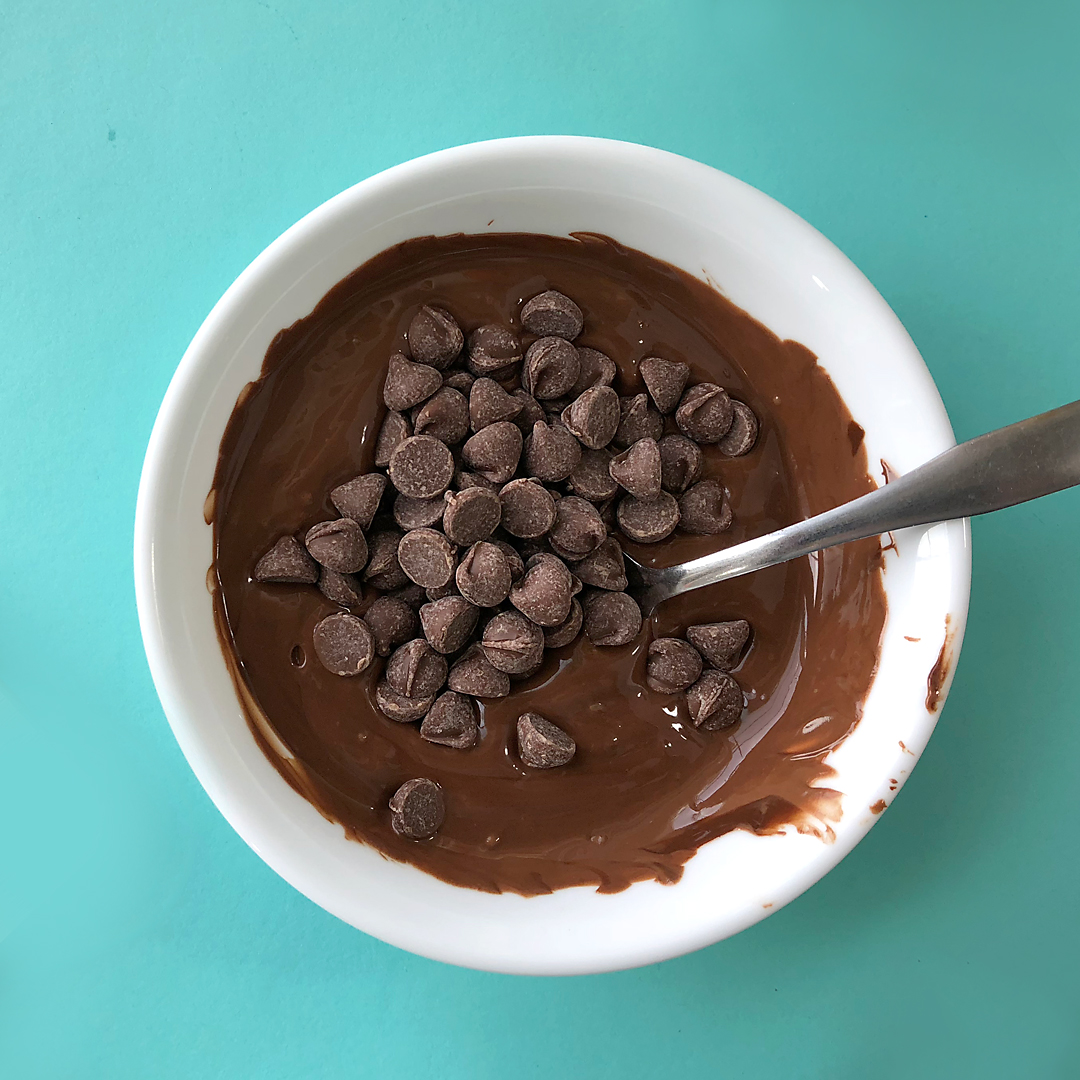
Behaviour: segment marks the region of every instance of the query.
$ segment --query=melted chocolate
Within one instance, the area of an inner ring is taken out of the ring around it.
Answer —
[[[385,366],[419,305],[430,302],[451,310],[467,332],[481,323],[518,324],[522,301],[553,287],[577,299],[587,319],[580,343],[600,349],[617,361],[620,393],[642,390],[635,363],[650,352],[689,363],[693,379],[716,381],[752,407],[762,423],[758,443],[745,458],[726,459],[707,447],[705,476],[720,476],[731,492],[735,526],[720,538],[679,535],[654,546],[625,545],[638,561],[667,566],[792,523],[872,490],[861,433],[814,355],[797,342],[783,341],[705,284],[666,264],[598,235],[569,238],[508,234],[414,239],[382,253],[335,286],[310,315],[279,334],[267,352],[262,375],[242,393],[223,438],[210,511],[215,518],[215,609],[222,646],[256,739],[283,777],[350,836],[457,885],[532,895],[579,884],[616,892],[639,880],[676,881],[699,846],[735,828],[770,834],[787,826],[828,839],[840,813],[840,793],[827,785],[834,773],[823,758],[854,729],[873,677],[886,610],[878,540],[858,542],[680,597],[663,605],[631,646],[595,648],[585,638],[548,655],[543,668],[504,699],[482,703],[483,739],[477,748],[463,751],[426,743],[415,728],[385,719],[372,703],[381,660],[359,678],[339,678],[322,669],[311,648],[313,626],[336,608],[314,588],[253,583],[254,562],[280,536],[336,515],[326,493],[371,466]],[[690,725],[683,696],[656,695],[644,683],[645,650],[653,636],[681,633],[689,623],[746,617],[753,627],[752,647],[735,673],[749,700],[741,723],[726,732],[699,732]],[[444,787],[448,817],[435,840],[407,841],[391,831],[387,800],[403,780],[429,776]],[[521,766],[514,748],[514,721],[525,710],[537,711],[571,732],[579,751],[569,766],[541,773]]]

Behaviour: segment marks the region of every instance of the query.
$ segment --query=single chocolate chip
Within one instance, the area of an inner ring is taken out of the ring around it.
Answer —
[[[397,550],[402,535],[395,530],[382,530],[371,534],[369,541],[370,557],[363,576],[366,582],[383,591],[391,591],[407,584],[410,580],[401,568],[397,556]]]
[[[560,414],[568,430],[588,449],[599,450],[612,441],[620,425],[621,409],[618,395],[610,386],[602,385],[585,390]]]
[[[722,622],[695,625],[688,628],[686,632],[687,639],[706,659],[712,667],[722,671],[728,671],[736,666],[750,635],[750,627],[748,621],[740,619]]]
[[[451,595],[431,602],[421,608],[420,613],[421,623],[425,636],[435,650],[445,655],[455,652],[462,648],[475,628],[479,613],[478,609],[460,596]]]
[[[463,334],[453,316],[444,309],[425,305],[413,318],[408,328],[407,337],[413,358],[421,363],[429,364],[441,370],[449,366],[460,353],[464,343]]]
[[[488,538],[499,524],[502,516],[502,505],[499,495],[484,487],[471,487],[456,493],[449,492],[444,495],[445,507],[443,518],[443,530],[447,537],[456,545],[467,546]]]
[[[406,584],[398,588],[392,593],[393,597],[399,599],[412,608],[414,612],[418,612],[420,607],[428,602],[427,591],[422,587],[406,579]],[[409,637],[416,636],[410,633]]]
[[[519,756],[523,763],[534,768],[551,768],[563,766],[571,761],[576,751],[576,742],[564,731],[535,712],[526,712],[518,718],[516,729]]]
[[[437,369],[426,364],[414,363],[400,353],[393,353],[389,359],[387,374],[384,382],[383,399],[388,409],[403,412],[431,397],[442,386],[442,376]]]
[[[500,539],[492,539],[492,541],[503,553],[510,569],[512,582],[515,583],[520,580],[524,573],[524,562],[517,549],[507,542]]]
[[[545,650],[542,649],[538,651],[530,665],[521,671],[511,676],[511,682],[521,682],[531,678],[534,675],[544,666],[545,654]]]
[[[685,690],[699,679],[703,668],[702,657],[695,647],[680,639],[665,637],[654,640],[649,646],[646,673],[646,681],[650,688],[660,693],[671,694]]]
[[[705,479],[691,486],[678,500],[681,527],[687,532],[703,535],[716,535],[728,529],[732,522],[733,516],[724,486],[717,479]]]
[[[445,444],[430,436],[423,435],[408,437],[396,448],[391,457],[388,469],[391,481],[400,493],[416,498],[428,498],[439,495],[448,487],[454,472],[453,456]]]
[[[581,447],[577,440],[566,430],[538,420],[524,443],[524,470],[531,476],[548,483],[555,483],[567,478],[579,462],[581,455]]]
[[[644,393],[629,397],[620,398],[620,420],[612,442],[621,449],[625,449],[642,438],[660,439],[663,433],[663,417],[649,402],[648,396]]]
[[[362,619],[348,613],[335,613],[321,620],[315,627],[313,635],[314,650],[323,666],[338,676],[355,676],[367,669],[375,656],[375,644],[371,630]]]
[[[661,481],[663,489],[677,495],[685,491],[700,475],[703,465],[703,456],[700,447],[690,439],[680,434],[669,434],[662,437],[658,443],[661,461]]]
[[[477,432],[494,423],[513,420],[522,410],[522,403],[506,392],[500,384],[489,378],[478,378],[472,386],[469,399],[470,426],[473,432]]]
[[[680,521],[680,505],[671,494],[662,491],[653,499],[640,499],[629,495],[618,503],[617,518],[620,529],[627,537],[639,543],[654,543],[664,539],[672,533]]]
[[[390,411],[384,419],[375,445],[374,463],[377,467],[384,468],[388,465],[394,451],[403,442],[413,434],[409,421],[402,413]]]
[[[542,627],[560,626],[569,615],[573,593],[573,585],[571,573],[561,559],[551,554],[542,553],[533,556],[526,565],[526,571],[520,582],[511,589],[509,598],[512,605],[533,622]]]
[[[662,470],[659,444],[653,438],[643,438],[611,460],[610,469],[610,476],[632,495],[640,499],[654,499],[660,494]]]
[[[543,659],[544,643],[544,632],[540,627],[518,612],[504,612],[493,617],[487,624],[483,632],[481,645],[485,656],[489,663],[498,670],[513,677],[535,668],[536,664]]]
[[[741,456],[749,451],[756,441],[758,433],[758,421],[751,409],[740,401],[732,400],[733,416],[732,424],[725,436],[719,440],[717,446],[721,453],[729,457]]]
[[[467,397],[470,391],[472,383],[474,382],[476,377],[470,372],[457,369],[443,373],[443,388],[451,388],[460,392],[463,396]]]
[[[612,455],[607,450],[584,450],[581,460],[570,475],[569,486],[575,494],[594,502],[600,502],[613,497],[619,490],[618,484],[611,476],[609,470]]]
[[[481,698],[498,698],[507,696],[510,691],[510,679],[508,674],[495,668],[488,660],[482,648],[478,645],[472,645],[449,671],[448,686],[453,691]]]
[[[580,365],[575,347],[560,337],[546,336],[539,338],[530,345],[526,353],[522,377],[522,386],[539,401],[557,398],[568,393],[575,384],[580,372]]]
[[[415,840],[429,839],[435,835],[445,820],[445,804],[441,788],[434,782],[424,777],[407,781],[392,796],[389,805],[392,815],[392,826],[395,832],[404,837]]]
[[[412,581],[428,589],[438,588],[447,584],[453,575],[456,556],[455,548],[441,532],[430,528],[416,528],[406,533],[399,543],[397,555],[401,568]]]
[[[585,630],[588,638],[595,646],[622,646],[634,640],[641,628],[642,616],[638,604],[625,592],[596,591],[588,593],[583,603]]]
[[[399,693],[412,698],[430,697],[438,692],[447,680],[448,666],[446,658],[434,651],[429,643],[422,638],[415,638],[402,645],[394,651],[387,662],[384,675],[391,687]]]
[[[418,698],[411,698],[396,691],[385,678],[377,683],[375,691],[375,703],[381,713],[389,719],[399,723],[409,723],[420,719],[427,713],[434,701],[434,697]]]
[[[506,600],[511,590],[512,582],[510,565],[502,551],[495,545],[481,540],[472,545],[463,557],[456,571],[455,578],[457,586],[462,596],[471,603],[480,608],[494,607]]]
[[[253,573],[254,579],[261,582],[277,582],[295,584],[313,584],[319,579],[319,565],[292,535],[286,535],[279,538],[257,563]]]
[[[419,622],[415,609],[405,600],[398,596],[383,595],[377,598],[364,613],[364,620],[373,634],[376,654],[383,657],[389,656],[394,647],[412,639],[419,629]]]
[[[460,469],[455,471],[452,483],[454,488],[458,491],[464,491],[474,488],[482,488],[497,494],[499,485],[479,474]]]
[[[576,397],[591,388],[604,385],[611,386],[618,371],[615,364],[606,354],[588,347],[578,346],[579,370],[578,380],[570,392],[570,397]]]
[[[548,534],[548,542],[554,552],[562,558],[571,561],[583,559],[598,548],[607,536],[607,530],[597,510],[593,504],[577,496],[566,496],[556,503],[555,521]]]
[[[387,484],[387,479],[383,474],[374,472],[358,476],[347,482],[330,490],[330,500],[341,515],[353,519],[365,530],[369,528],[381,501]]]
[[[501,484],[510,480],[517,468],[523,448],[523,438],[520,429],[512,422],[505,421],[489,425],[466,441],[462,453],[464,462],[477,474],[495,483]]]
[[[522,430],[523,434],[527,436],[531,433],[536,422],[546,422],[547,414],[539,402],[523,388],[518,387],[511,391],[511,396],[522,404],[521,410],[514,419],[514,423]]]
[[[588,556],[575,564],[574,571],[577,577],[587,585],[611,591],[624,591],[628,585],[622,549],[615,537],[609,537]]]
[[[446,503],[441,495],[426,499],[418,499],[399,494],[394,501],[393,516],[396,524],[405,531],[434,526],[442,519]]]
[[[581,633],[583,622],[583,610],[580,601],[576,597],[572,600],[570,613],[565,621],[557,627],[548,628],[544,632],[545,647],[552,649],[561,648],[573,642]]]
[[[352,518],[340,518],[316,524],[305,535],[305,544],[310,555],[322,565],[342,573],[353,573],[362,569],[368,560],[368,546],[361,527]]]
[[[706,670],[701,677],[687,692],[687,705],[694,726],[709,731],[724,729],[733,726],[740,719],[744,705],[743,693],[736,680],[726,673],[714,670]]]
[[[639,363],[639,370],[648,391],[660,413],[667,415],[673,413],[678,406],[690,374],[689,368],[685,363],[665,360],[658,357],[646,357]]]
[[[332,601],[346,607],[356,607],[362,602],[362,585],[359,578],[351,574],[344,574],[328,568],[323,567],[319,576],[318,586],[323,595]]]
[[[445,386],[434,394],[417,412],[414,419],[414,433],[418,436],[430,436],[448,445],[454,445],[466,439],[469,428],[469,407],[465,395],[451,386]]]
[[[478,375],[488,375],[495,372],[501,372],[522,360],[521,345],[517,335],[507,328],[493,323],[479,327],[470,333],[468,341],[468,363],[471,370]]]
[[[581,310],[573,300],[556,290],[549,290],[534,297],[525,303],[521,311],[521,323],[527,331],[540,337],[552,335],[571,341],[580,334],[583,328],[583,316]]]
[[[499,495],[502,506],[502,528],[511,535],[522,538],[535,538],[543,535],[551,528],[556,516],[556,505],[551,493],[537,480],[530,478],[521,478],[510,482],[500,490]]]
[[[457,749],[467,749],[476,745],[480,737],[480,732],[476,705],[472,698],[453,691],[448,691],[437,698],[421,724],[420,734],[426,741]]]
[[[700,383],[689,388],[684,395],[676,411],[676,421],[680,430],[689,437],[702,444],[717,443],[732,427],[734,412],[732,402],[724,389],[713,383]]]

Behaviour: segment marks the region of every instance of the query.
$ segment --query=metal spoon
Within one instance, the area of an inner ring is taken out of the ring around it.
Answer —
[[[1075,402],[959,444],[877,490],[845,504],[775,532],[672,567],[657,569],[645,567],[625,555],[629,589],[646,616],[671,597],[844,543],[908,527],[988,513],[1080,484],[1080,402]]]

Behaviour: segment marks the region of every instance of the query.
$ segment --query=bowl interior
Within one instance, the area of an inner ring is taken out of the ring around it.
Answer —
[[[388,942],[437,959],[493,970],[529,973],[570,973],[609,970],[663,959],[718,940],[779,909],[836,864],[876,820],[873,804],[889,801],[910,771],[933,728],[935,714],[927,710],[927,678],[943,647],[954,658],[962,638],[971,568],[966,522],[904,531],[886,558],[887,623],[879,669],[861,724],[828,760],[840,774],[832,784],[844,793],[844,814],[831,843],[790,832],[769,838],[734,832],[702,848],[675,887],[644,882],[613,896],[576,888],[541,897],[496,896],[455,888],[352,841],[286,785],[252,740],[220,653],[206,584],[212,533],[203,516],[222,433],[240,390],[258,375],[266,349],[277,331],[307,314],[330,287],[365,260],[398,241],[419,235],[470,232],[604,233],[707,280],[782,337],[797,339],[816,353],[865,432],[868,455],[902,473],[954,444],[951,428],[936,389],[915,347],[885,302],[842,254],[798,217],[747,185],[705,166],[655,150],[602,140],[550,137],[496,141],[448,150],[387,171],[337,196],[298,223],[258,257],[215,306],[181,361],[155,424],[140,486],[135,545],[137,599],[148,659],[167,717],[199,781],[246,843],[291,884],[338,917]]]

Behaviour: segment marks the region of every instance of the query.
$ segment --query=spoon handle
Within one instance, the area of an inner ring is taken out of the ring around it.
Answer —
[[[844,543],[911,526],[984,514],[1080,484],[1080,402],[1075,402],[959,444],[873,492],[791,526],[669,569],[644,572],[648,608],[671,596]]]

